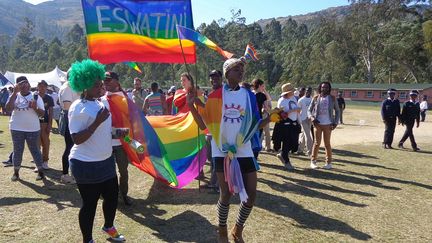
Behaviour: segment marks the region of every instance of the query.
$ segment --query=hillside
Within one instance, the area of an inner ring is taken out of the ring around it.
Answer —
[[[34,35],[47,39],[51,39],[55,36],[62,38],[72,26],[77,23],[83,27],[83,18],[80,0],[55,0],[42,3],[37,5],[33,5],[22,0],[0,0],[0,33],[11,36],[15,35],[24,22],[25,17],[29,18],[35,25]],[[283,25],[290,17],[300,23],[305,23],[308,25],[315,23],[319,17],[330,15],[342,16],[348,13],[350,6],[341,6],[303,15],[282,17],[276,18]],[[261,27],[265,27],[265,25],[271,21],[271,19],[265,19],[257,21]]]
[[[83,26],[83,19],[80,1],[76,0],[56,0],[35,5],[25,2],[22,0],[0,0],[0,33],[6,35],[13,36],[18,32],[19,28],[23,25],[25,17],[29,18],[35,25],[34,34],[47,39],[51,39],[55,36],[61,37],[64,36],[74,23],[78,23]]]

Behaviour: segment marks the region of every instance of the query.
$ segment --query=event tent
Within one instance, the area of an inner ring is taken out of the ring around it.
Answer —
[[[26,76],[31,86],[32,87],[36,87],[38,82],[42,81],[40,80],[45,80],[49,85],[53,85],[59,88],[60,88],[62,84],[66,79],[66,72],[60,70],[56,65],[55,69],[50,72],[44,73],[18,73],[7,71],[4,75],[9,81],[15,84],[16,78],[20,76]]]

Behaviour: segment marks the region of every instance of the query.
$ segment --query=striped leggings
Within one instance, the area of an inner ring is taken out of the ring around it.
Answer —
[[[243,227],[252,210],[253,207],[249,207],[244,203],[246,202],[241,202],[238,214],[237,216],[236,225],[239,226]],[[219,224],[220,227],[224,227],[228,224],[226,224],[228,216],[229,210],[229,204],[227,205],[222,204],[219,200],[218,202],[217,207],[218,214]]]

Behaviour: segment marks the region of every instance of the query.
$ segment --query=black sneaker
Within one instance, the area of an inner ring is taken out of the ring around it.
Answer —
[[[413,148],[414,153],[415,152],[419,151],[421,150],[417,147],[415,148]]]
[[[8,167],[13,166],[13,164],[11,160],[6,160],[8,161],[2,161],[4,167]]]
[[[406,148],[402,145],[404,144],[398,144],[398,148],[403,149],[404,149]]]

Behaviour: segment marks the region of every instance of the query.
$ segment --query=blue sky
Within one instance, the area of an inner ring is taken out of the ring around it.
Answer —
[[[283,17],[310,13],[332,7],[348,5],[348,0],[216,0],[192,0],[192,6],[194,18],[194,25],[197,27],[204,22],[208,24],[215,20],[222,18],[229,20],[231,16],[230,9],[242,9],[242,17],[246,17],[246,23],[252,23],[260,19]],[[33,4],[37,4],[48,0],[24,0]]]

